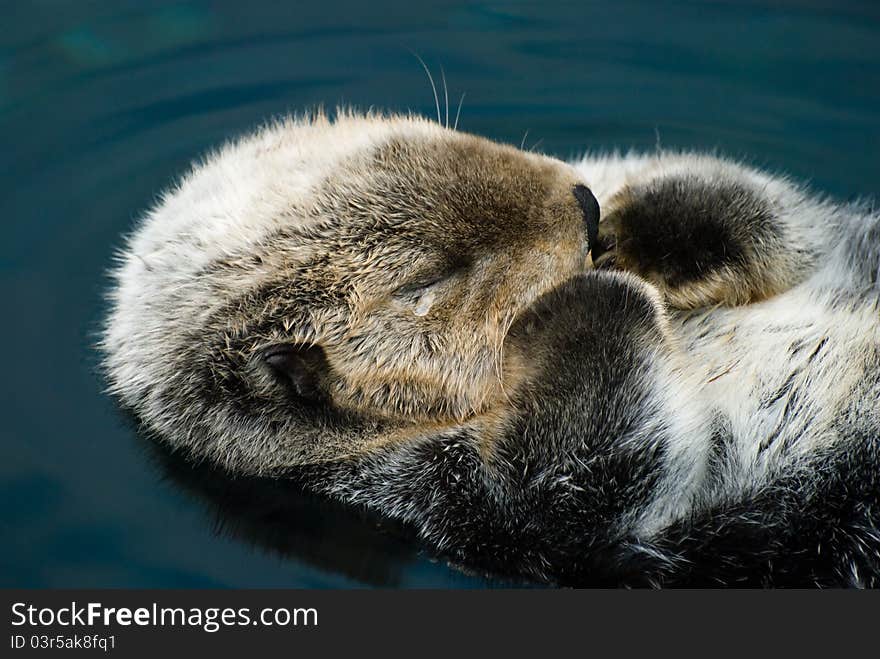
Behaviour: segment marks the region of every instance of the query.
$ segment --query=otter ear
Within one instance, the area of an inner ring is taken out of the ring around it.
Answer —
[[[273,345],[263,352],[263,360],[270,367],[274,374],[291,387],[299,397],[308,401],[317,402],[326,398],[322,385],[329,368],[324,351],[320,346],[294,343]]]

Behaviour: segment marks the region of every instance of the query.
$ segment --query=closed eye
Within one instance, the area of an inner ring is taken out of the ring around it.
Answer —
[[[392,296],[396,303],[411,311],[414,315],[420,317],[428,315],[435,304],[449,289],[450,282],[462,277],[471,265],[471,260],[461,257],[445,259],[442,265],[437,265],[423,269],[420,274],[414,276],[407,282],[393,291]]]
[[[394,291],[393,296],[402,300],[418,298],[424,294],[427,290],[436,288],[448,279],[448,277],[442,276],[431,278],[418,280],[405,284]]]
[[[437,300],[444,285],[449,280],[446,278],[440,278],[429,281],[406,285],[397,290],[394,294],[394,297],[398,303],[411,310],[413,314],[420,317],[425,316],[429,313]]]
[[[392,294],[396,297],[401,298],[421,296],[428,289],[436,288],[442,284],[460,275],[470,267],[471,260],[459,257],[454,259],[450,258],[442,267],[436,267],[413,277],[410,281],[396,289]]]

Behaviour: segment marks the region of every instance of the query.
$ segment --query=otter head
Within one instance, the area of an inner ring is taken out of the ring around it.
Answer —
[[[225,150],[191,176],[150,218],[133,240],[121,274],[105,343],[113,386],[136,409],[151,409],[161,429],[192,434],[192,425],[211,426],[228,448],[249,435],[261,446],[274,436],[287,446],[299,423],[327,429],[353,424],[450,426],[493,409],[516,378],[516,362],[502,360],[503,341],[514,319],[541,294],[587,267],[589,248],[598,228],[598,204],[567,165],[417,119],[344,116],[332,123],[323,118],[281,124]],[[174,264],[161,243],[174,229],[175,196],[190,194],[201,210],[181,202],[186,237],[174,236],[192,248],[187,265]],[[152,268],[186,268],[138,295],[125,289],[135,270],[148,279]],[[118,329],[134,308],[150,327],[127,324],[159,353],[149,357]],[[137,352],[149,374],[137,373],[140,391],[123,381],[124,352]],[[293,462],[334,454],[324,449],[298,450]],[[207,446],[217,442],[206,437],[197,443]],[[229,197],[226,207],[214,197]],[[164,222],[163,233],[151,225]]]

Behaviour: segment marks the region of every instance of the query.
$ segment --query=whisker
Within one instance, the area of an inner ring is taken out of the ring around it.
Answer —
[[[509,311],[505,314],[504,329],[499,338],[499,366],[497,369],[497,375],[501,391],[508,403],[512,402],[510,396],[504,386],[503,377],[503,369],[505,340],[507,335],[515,320],[515,315]]]
[[[513,315],[508,310],[501,318],[497,324],[500,331],[494,334],[493,341],[493,369],[502,391],[504,391],[503,380],[503,366],[504,340],[513,322]],[[489,319],[489,313],[487,310],[487,322]]]
[[[530,152],[534,152],[537,147],[544,141],[543,138],[542,138],[535,142],[529,150]]]
[[[446,81],[445,74],[443,67],[441,65],[441,75],[444,92],[445,108],[445,126],[448,130],[449,126],[449,107],[448,90]]]
[[[525,132],[521,141],[520,148],[521,150],[524,149],[524,145],[529,132],[528,128]]]
[[[466,94],[466,92],[463,92],[460,98],[457,109],[454,123],[453,130],[457,130],[461,108]]]
[[[428,77],[432,89],[437,115],[438,124],[441,123],[441,118],[439,100],[437,89],[430,71],[423,59],[414,51],[408,49],[411,54],[418,60]]]
[[[498,341],[498,335],[489,335],[491,344],[492,356],[492,366],[496,379],[500,381],[501,380],[500,369],[498,358],[498,352],[499,348]],[[491,326],[491,311],[487,308],[484,321],[487,329]]]

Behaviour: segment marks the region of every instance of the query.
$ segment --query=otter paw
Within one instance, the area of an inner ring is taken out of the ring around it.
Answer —
[[[660,178],[627,188],[614,199],[612,209],[600,223],[597,243],[593,253],[594,267],[601,269],[620,269],[634,273],[658,287],[671,305],[680,308],[692,308],[720,303],[730,305],[743,304],[772,294],[772,278],[767,276],[767,268],[781,239],[780,228],[769,202],[758,191],[733,178],[713,180],[691,175],[675,175]]]

